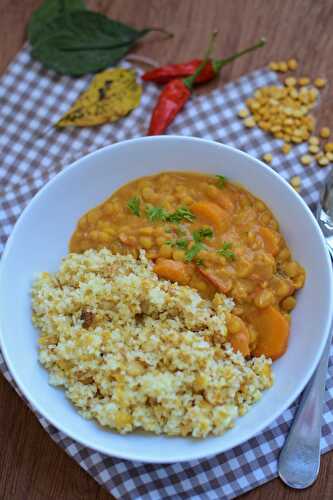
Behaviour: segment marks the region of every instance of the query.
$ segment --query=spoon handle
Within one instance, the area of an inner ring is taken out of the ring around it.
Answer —
[[[323,353],[322,357],[314,374],[302,396],[297,413],[279,457],[278,469],[279,475],[283,482],[292,488],[301,489],[308,487],[315,481],[318,475],[320,463],[320,445],[322,418],[322,414],[325,392],[325,383],[327,371],[332,332],[331,332]]]

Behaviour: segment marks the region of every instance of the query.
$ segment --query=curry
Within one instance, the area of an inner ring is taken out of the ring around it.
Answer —
[[[304,286],[306,272],[293,258],[284,238],[279,229],[279,224],[267,206],[241,186],[231,182],[220,175],[207,175],[183,172],[165,172],[160,174],[135,180],[117,190],[111,197],[81,217],[70,242],[70,252],[82,252],[90,248],[98,249],[106,247],[114,253],[138,256],[140,249],[145,249],[147,255],[154,263],[154,269],[158,276],[197,289],[203,297],[213,299],[217,290],[234,299],[235,306],[227,321],[231,344],[245,356],[258,356],[263,354],[277,360],[287,349],[289,332],[290,314],[296,303],[295,292]]]

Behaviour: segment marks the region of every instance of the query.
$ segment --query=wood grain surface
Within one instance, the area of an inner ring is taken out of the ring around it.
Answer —
[[[151,57],[161,63],[177,62],[201,55],[211,31],[217,27],[220,32],[215,53],[226,55],[251,43],[264,34],[268,41],[266,47],[237,61],[223,70],[220,80],[213,84],[219,86],[253,69],[262,67],[270,61],[294,57],[300,61],[299,75],[322,76],[333,82],[333,67],[332,63],[333,43],[332,29],[333,21],[333,0],[101,0],[87,2],[90,7],[138,27],[149,26],[162,26],[176,34],[172,40],[164,41],[159,34],[151,34],[136,47],[135,53]],[[93,499],[105,500],[111,496],[91,478],[55,444],[42,429],[33,415],[5,380],[0,375],[0,500],[56,500]],[[40,4],[42,0],[0,0],[0,73],[4,72],[8,64],[26,40],[26,24],[33,10]],[[328,499],[333,497],[333,453],[328,453],[322,459],[320,475],[315,485],[304,491],[290,490],[277,479],[245,495],[246,500],[259,500]],[[333,127],[332,94],[328,89],[323,97],[320,109],[320,124]],[[208,86],[202,92],[210,91]]]

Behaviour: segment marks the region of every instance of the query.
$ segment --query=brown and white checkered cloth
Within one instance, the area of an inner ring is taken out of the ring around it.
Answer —
[[[0,253],[18,216],[33,196],[50,178],[77,158],[103,146],[126,139],[145,135],[147,121],[159,91],[153,84],[145,85],[141,105],[122,121],[93,128],[56,131],[51,127],[69,107],[88,83],[89,78],[73,79],[43,69],[39,63],[32,60],[26,46],[16,58],[0,81]],[[289,408],[267,429],[244,444],[218,456],[181,464],[153,465],[121,460],[103,455],[79,444],[59,431],[36,413],[41,424],[51,437],[57,443],[93,477],[117,498],[141,500],[178,499],[216,500],[235,497],[277,476],[277,458],[295,411],[296,403]],[[304,145],[297,146],[287,156],[279,151],[281,142],[268,136],[258,129],[245,129],[236,114],[257,87],[277,83],[276,74],[260,69],[205,96],[195,96],[169,129],[169,133],[203,137],[229,144],[260,158],[266,152],[273,152],[273,168],[286,178],[296,175],[302,176],[302,196],[312,206],[318,200],[319,190],[326,171],[315,166],[301,167],[297,159],[306,150]],[[327,386],[323,422],[321,448],[323,453],[333,448],[333,353],[332,349]],[[0,352],[0,369],[11,384],[15,385]]]

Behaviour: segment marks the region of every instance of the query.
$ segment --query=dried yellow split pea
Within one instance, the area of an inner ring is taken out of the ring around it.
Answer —
[[[272,155],[269,153],[267,153],[263,155],[262,158],[263,161],[268,164],[271,164],[273,159]]]
[[[314,154],[318,153],[320,148],[319,147],[318,145],[313,144],[311,145],[310,145],[308,149],[309,153]]]
[[[292,77],[287,77],[284,81],[284,82],[287,87],[291,87],[295,86],[297,82],[296,78]]]
[[[327,80],[322,78],[317,78],[314,80],[314,84],[317,88],[321,88],[325,87],[325,86],[327,82]]]
[[[323,138],[328,138],[330,135],[330,129],[328,127],[324,127],[320,129],[320,136]]]
[[[239,110],[238,115],[241,118],[245,118],[249,116],[249,111],[245,108]]]
[[[310,84],[310,79],[307,77],[300,77],[298,80],[298,84],[301,86],[306,86]]]
[[[319,145],[320,141],[320,139],[316,136],[311,136],[308,141],[309,144],[312,145]]]
[[[256,124],[254,119],[253,117],[249,117],[243,120],[243,124],[248,128],[252,128],[255,127]]]
[[[292,58],[287,61],[287,65],[290,70],[294,70],[297,69],[298,65],[298,63],[296,59]]]
[[[293,176],[290,180],[290,184],[295,188],[300,187],[301,183],[301,178],[298,176]]]
[[[313,158],[309,155],[303,155],[302,157],[301,155],[300,162],[305,166],[307,166],[311,164],[313,160]]]
[[[333,144],[332,142],[330,143],[326,143],[324,147],[325,152],[326,152],[329,153],[327,152],[332,153],[333,151]]]
[[[328,165],[329,163],[329,161],[327,157],[323,156],[317,160],[318,165],[323,167]]]
[[[284,154],[288,154],[290,151],[292,147],[291,144],[287,143],[284,143],[281,148],[281,149]]]

